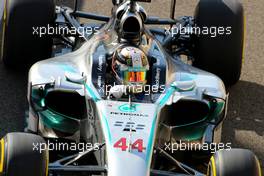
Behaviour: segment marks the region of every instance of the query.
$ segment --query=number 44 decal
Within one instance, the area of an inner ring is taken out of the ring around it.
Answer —
[[[114,145],[114,148],[121,148],[122,151],[126,151],[129,146],[127,144],[127,139],[125,138],[121,138],[121,139],[117,141]],[[130,144],[132,149],[137,150],[139,151],[137,152],[144,152],[142,151],[146,149],[143,145],[143,139],[137,139],[132,145]]]

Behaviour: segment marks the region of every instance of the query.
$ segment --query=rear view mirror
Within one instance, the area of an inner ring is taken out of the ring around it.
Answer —
[[[67,81],[78,84],[84,84],[86,80],[86,77],[77,73],[67,72],[65,72],[65,76]]]
[[[192,91],[195,87],[196,86],[195,81],[191,80],[192,81],[176,81],[171,84],[171,87],[175,88],[176,90],[181,92]]]

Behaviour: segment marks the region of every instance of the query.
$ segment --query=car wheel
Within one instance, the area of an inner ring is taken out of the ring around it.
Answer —
[[[5,1],[1,3],[3,14],[0,14],[2,16],[1,25],[0,27],[2,31],[1,57],[4,64],[9,67],[14,67],[18,66],[21,67],[32,64],[38,60],[39,60],[51,57],[52,45],[52,37],[48,35],[44,35],[40,37],[34,29],[40,29],[40,27],[46,27],[54,21],[55,17],[55,6],[53,0],[2,0]]]
[[[0,146],[0,175],[3,176],[47,176],[48,172],[48,151],[46,150],[40,152],[40,150],[37,150],[33,147],[38,144],[38,146],[45,144],[45,140],[39,136],[27,133],[8,133],[5,137],[1,139]]]
[[[257,158],[250,150],[240,149],[233,149],[229,150],[221,150],[215,153],[211,158],[209,164],[208,171],[207,175],[210,176],[261,176],[261,172],[259,160]]]
[[[194,17],[196,26],[202,30],[199,35],[195,35],[195,39],[194,60],[193,65],[197,67],[215,74],[221,78],[224,82],[227,88],[236,83],[240,79],[242,65],[244,54],[244,43],[245,21],[243,8],[241,3],[236,0],[200,0],[196,8]]]

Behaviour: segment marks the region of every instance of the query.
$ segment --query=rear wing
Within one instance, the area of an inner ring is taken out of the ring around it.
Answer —
[[[145,24],[156,25],[172,25],[176,23],[175,17],[176,1],[177,0],[171,0],[170,9],[170,18],[149,17],[146,19]],[[74,11],[72,14],[76,17],[86,18],[89,19],[101,21],[105,21],[105,22],[109,21],[110,17],[91,13],[89,13],[81,11],[78,10],[80,0],[74,0]],[[114,6],[120,3],[126,1],[124,0],[112,0]],[[131,1],[146,2],[151,3],[151,0],[133,0]]]

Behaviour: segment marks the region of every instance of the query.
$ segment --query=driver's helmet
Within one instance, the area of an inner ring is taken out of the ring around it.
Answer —
[[[146,55],[143,51],[138,48],[130,46],[124,46],[126,47],[121,47],[117,49],[113,58],[112,69],[119,83],[119,84],[126,85],[130,88],[129,90],[134,93],[139,93],[143,91],[141,88],[147,83],[147,79],[146,77],[149,70],[149,64],[148,59]]]

